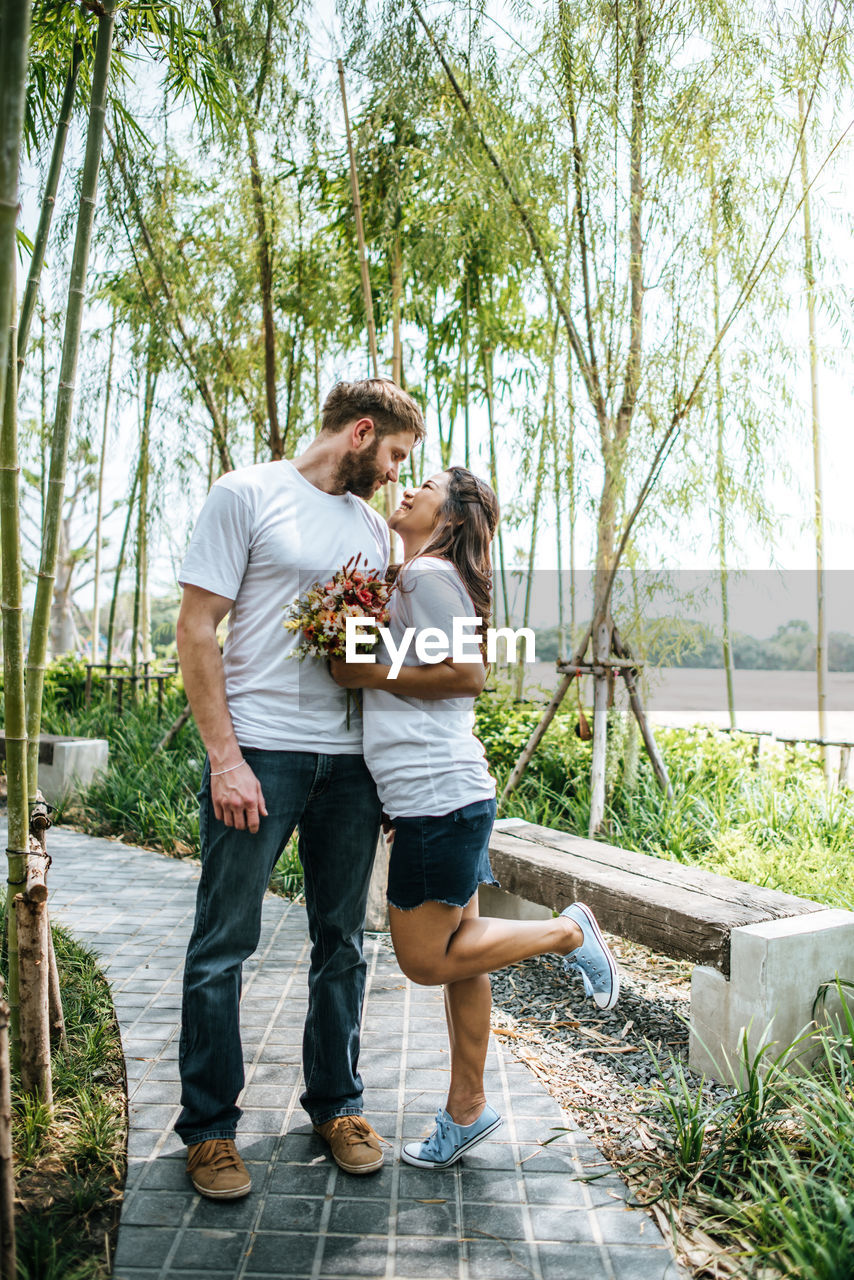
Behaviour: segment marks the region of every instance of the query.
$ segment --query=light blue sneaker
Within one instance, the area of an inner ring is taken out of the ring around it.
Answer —
[[[613,1008],[617,1001],[620,988],[620,982],[616,963],[602,935],[595,917],[589,907],[581,903],[575,903],[560,913],[571,919],[582,929],[583,939],[582,945],[564,957],[563,964],[567,972],[577,970],[581,973],[586,995],[592,998],[598,1009],[607,1010]]]
[[[409,1164],[422,1168],[443,1169],[451,1166],[467,1152],[497,1129],[502,1123],[500,1115],[487,1104],[478,1119],[468,1126],[457,1125],[443,1108],[438,1109],[436,1116],[436,1126],[426,1140],[404,1144],[402,1151],[402,1159]]]

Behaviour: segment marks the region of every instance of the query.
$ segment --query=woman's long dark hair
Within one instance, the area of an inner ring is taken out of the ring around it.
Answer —
[[[499,517],[499,504],[492,488],[466,468],[455,466],[446,470],[449,481],[447,498],[439,511],[436,525],[427,542],[416,554],[445,558],[454,564],[473,603],[476,614],[482,618],[481,638],[490,624],[492,609],[492,569],[490,546],[496,530]]]

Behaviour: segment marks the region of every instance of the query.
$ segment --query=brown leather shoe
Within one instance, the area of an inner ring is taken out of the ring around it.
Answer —
[[[340,1168],[348,1173],[360,1175],[377,1171],[384,1164],[380,1137],[362,1115],[343,1115],[313,1128],[329,1144],[332,1156]]]
[[[236,1199],[247,1195],[251,1189],[251,1179],[244,1163],[237,1152],[234,1141],[225,1139],[212,1139],[188,1146],[187,1172],[195,1189],[203,1196],[216,1199]]]

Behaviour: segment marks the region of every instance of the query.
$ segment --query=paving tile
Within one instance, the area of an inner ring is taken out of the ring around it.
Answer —
[[[341,1280],[345,1277],[349,1280],[353,1280],[357,1277],[381,1277],[386,1275],[386,1263],[388,1252],[388,1242],[386,1238],[336,1235],[326,1237],[321,1265],[320,1276],[325,1280]]]
[[[246,1254],[250,1240],[248,1231],[208,1228],[189,1228],[182,1234],[171,1264],[177,1269],[195,1270],[205,1275],[219,1273],[234,1274]]]
[[[253,1180],[253,1194],[235,1202],[216,1202],[197,1197],[185,1175],[185,1149],[171,1128],[181,1099],[178,1070],[181,970],[194,915],[198,864],[59,829],[53,875],[55,916],[97,951],[112,983],[131,1090],[130,1164],[113,1280],[306,1280],[353,1280],[390,1275],[403,1280],[532,1280],[678,1280],[678,1272],[652,1218],[626,1205],[627,1189],[598,1151],[500,1040],[490,1042],[485,1083],[491,1101],[504,1114],[504,1127],[449,1171],[429,1171],[398,1163],[398,1133],[420,1138],[431,1130],[436,1108],[445,1101],[450,1061],[440,990],[407,986],[382,938],[368,941],[372,972],[366,1003],[362,1062],[366,1113],[391,1144],[380,1172],[360,1179],[340,1172],[293,1097],[300,1078],[308,963],[304,907],[269,897],[264,903],[260,949],[244,966],[242,1021],[247,1078],[238,1143]],[[97,894],[107,875],[110,898]],[[577,1174],[604,1176],[587,1184]],[[530,1223],[539,1244],[525,1238]]]
[[[437,1195],[432,1202],[404,1199],[398,1202],[396,1229],[398,1236],[424,1236],[429,1237],[449,1234],[457,1231],[457,1209],[455,1199],[443,1199]]]
[[[328,1226],[328,1230],[333,1233],[388,1236],[390,1208],[388,1202],[372,1198],[350,1199],[343,1199],[336,1196],[332,1204]]]
[[[310,1199],[298,1196],[267,1195],[258,1225],[259,1231],[300,1232],[318,1229],[325,1203],[321,1197]]]
[[[468,1269],[471,1280],[530,1280],[536,1273],[534,1269],[535,1262],[530,1245],[515,1241],[506,1243],[502,1241],[471,1241],[468,1246]],[[595,1272],[588,1279],[594,1280]]]

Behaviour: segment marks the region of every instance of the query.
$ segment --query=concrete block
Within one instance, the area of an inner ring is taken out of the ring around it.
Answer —
[[[479,908],[481,916],[511,920],[542,920],[551,919],[553,915],[552,910],[540,904],[535,903],[491,885],[481,885],[479,889]]]
[[[691,1028],[688,1059],[691,1068],[717,1080],[739,1084],[739,1061],[745,1033],[751,1058],[766,1044],[772,1046],[764,1060],[768,1066],[792,1044],[788,1065],[806,1064],[816,1055],[814,1046],[795,1043],[805,1030],[812,1029],[812,1009],[820,984],[837,976],[854,981],[854,912],[827,909],[804,915],[768,921],[735,929],[731,936],[731,972],[729,981],[713,969],[697,966],[692,973]]]
[[[56,805],[88,786],[94,779],[96,775],[105,771],[107,767],[109,750],[107,741],[99,739],[57,739],[53,744],[53,764],[40,763],[38,771],[40,789],[49,803]]]

